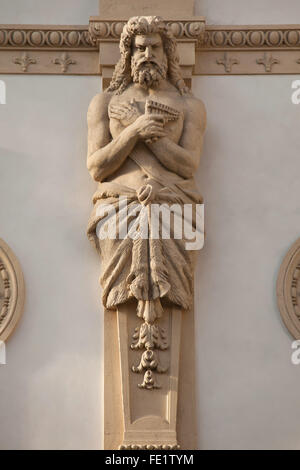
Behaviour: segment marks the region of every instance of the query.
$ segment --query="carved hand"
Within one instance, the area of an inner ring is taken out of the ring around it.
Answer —
[[[132,129],[140,139],[145,140],[155,139],[166,136],[166,133],[164,129],[164,120],[163,116],[154,114],[142,114],[131,126]]]
[[[134,98],[130,102],[126,102],[121,104],[110,105],[108,112],[110,118],[118,119],[125,128],[135,122],[138,117],[142,115],[138,108],[138,106]]]

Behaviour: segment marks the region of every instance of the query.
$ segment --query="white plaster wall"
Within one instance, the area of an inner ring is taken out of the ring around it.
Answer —
[[[99,11],[99,0],[12,0],[0,0],[0,18],[1,24],[59,24],[63,25],[65,24],[84,25],[88,24],[89,17],[98,15]]]
[[[195,0],[195,14],[206,16],[207,23],[212,24],[235,24],[239,25],[250,24],[299,24],[300,16],[300,4],[298,0],[287,0],[284,2],[280,0]]]
[[[7,105],[0,105],[0,202],[0,236],[13,248],[21,263],[26,281],[27,299],[23,319],[7,345],[7,366],[0,366],[0,448],[99,448],[101,440],[102,393],[101,389],[102,345],[102,329],[98,286],[99,264],[85,234],[94,186],[86,170],[86,109],[92,97],[100,89],[98,77],[1,76],[7,83]]]
[[[291,339],[282,324],[276,307],[275,290],[276,277],[282,258],[292,242],[299,237],[300,191],[299,129],[300,107],[291,103],[291,81],[299,77],[277,76],[246,77],[199,77],[194,79],[194,93],[205,101],[208,113],[208,126],[203,157],[198,173],[199,186],[205,197],[207,238],[205,248],[200,254],[196,279],[196,319],[199,444],[201,449],[300,449],[299,410],[300,368],[290,363]],[[86,139],[86,111],[90,98],[101,88],[98,77],[2,76],[7,86],[7,105],[0,105],[0,237],[7,241],[19,258],[23,268],[27,287],[27,299],[23,319],[7,345],[8,364],[0,367],[0,449],[84,449],[100,447],[102,428],[102,323],[98,285],[99,263],[85,235],[94,187],[85,167]],[[202,0],[197,3],[197,13],[206,15],[210,23],[300,23],[300,8],[298,0],[288,0],[278,8],[279,0],[252,0],[251,6],[244,0]],[[97,14],[98,0],[51,0],[0,0],[0,23],[39,23],[86,24],[90,15]]]
[[[199,186],[205,197],[206,231],[206,244],[199,257],[196,281],[196,322],[198,401],[198,420],[200,432],[200,448],[207,449],[300,449],[300,433],[299,429],[300,409],[298,405],[300,386],[300,366],[291,365],[291,338],[282,323],[276,305],[275,287],[278,270],[283,257],[290,246],[299,237],[300,195],[299,175],[300,171],[299,149],[300,145],[299,130],[300,106],[293,105],[290,98],[292,77],[215,77],[195,78],[194,92],[205,99],[208,115],[208,125],[203,156],[198,173]]]

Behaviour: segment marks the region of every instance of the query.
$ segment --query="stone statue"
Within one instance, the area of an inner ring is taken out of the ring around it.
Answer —
[[[100,184],[93,198],[94,206],[88,229],[88,235],[100,253],[102,264],[103,303],[106,309],[116,309],[134,299],[136,303],[137,313],[144,323],[136,329],[131,349],[145,350],[139,365],[131,367],[134,372],[144,372],[144,380],[138,387],[149,390],[161,387],[156,381],[152,371],[164,372],[168,369],[161,367],[154,349],[167,349],[168,343],[165,332],[159,328],[157,320],[162,317],[165,308],[172,306],[182,310],[188,310],[192,304],[193,288],[194,253],[185,249],[186,238],[162,237],[163,228],[159,226],[159,236],[152,237],[151,208],[158,205],[182,207],[186,204],[193,208],[203,200],[196,190],[193,176],[199,164],[206,121],[205,107],[202,102],[194,97],[185,85],[180,68],[176,41],[164,21],[159,17],[132,17],[125,26],[121,35],[120,44],[121,57],[116,66],[110,85],[106,91],[98,94],[93,98],[88,111],[88,153],[87,164],[90,174]],[[119,223],[116,237],[100,237],[97,228],[103,219],[109,220],[109,215],[100,210],[105,206],[112,207]],[[144,216],[148,225],[148,236],[119,236],[123,223],[134,223],[138,232]],[[126,212],[120,203],[120,197],[125,198],[127,203]],[[196,219],[193,211],[192,225]],[[143,209],[136,212],[136,207]]]

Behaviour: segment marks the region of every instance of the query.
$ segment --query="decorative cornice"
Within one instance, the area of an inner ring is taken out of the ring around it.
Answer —
[[[206,28],[203,43],[198,44],[201,50],[216,50],[225,49],[234,50],[259,49],[273,50],[280,49],[300,49],[300,25],[262,25],[232,26],[220,26],[208,25]]]
[[[18,49],[53,50],[63,50],[67,49],[78,50],[83,50],[96,49],[90,39],[88,28],[87,26],[54,26],[32,25],[0,25],[0,51],[3,49]]]
[[[225,75],[280,74],[300,74],[299,56],[300,52],[300,25],[254,25],[232,26],[206,25],[204,16],[187,19],[177,20],[167,19],[168,23],[178,41],[182,64],[185,69],[185,77],[190,79],[192,75]],[[105,81],[109,81],[118,56],[118,41],[126,20],[103,20],[98,17],[91,17],[88,26],[10,25],[0,25],[0,74],[11,74],[9,73],[97,75],[102,73]],[[34,62],[24,66],[16,64],[14,60],[21,57],[25,51]],[[107,47],[111,47],[112,54],[107,54]],[[17,50],[22,52],[16,55]],[[61,56],[65,53],[67,58]]]
[[[196,41],[197,47],[202,50],[223,49],[271,49],[300,49],[300,25],[266,26],[262,25],[224,26],[206,25],[203,16],[194,19],[184,20],[168,20],[167,22],[177,40],[186,41]],[[0,25],[0,50],[9,48],[20,49],[30,48],[35,49],[68,49],[79,50],[96,49],[98,41],[107,41],[118,42],[126,20],[111,21],[91,16],[89,26],[80,26],[64,25],[60,26],[38,25]]]
[[[300,74],[300,68],[298,63],[300,46],[300,25],[244,25],[238,26],[206,25],[203,41],[199,41],[196,46],[196,55],[195,66],[193,71],[194,75],[248,75],[271,74]]]
[[[177,40],[184,41],[195,41],[197,44],[203,42],[205,31],[205,17],[196,17],[192,19],[180,20],[167,20],[166,22],[172,31]],[[95,45],[101,41],[107,41],[118,42],[124,26],[127,20],[112,21],[108,20],[102,20],[98,17],[91,17],[89,25],[89,37],[91,42]]]
[[[99,75],[98,47],[91,42],[88,29],[88,26],[40,25],[0,25],[0,74],[34,74]]]

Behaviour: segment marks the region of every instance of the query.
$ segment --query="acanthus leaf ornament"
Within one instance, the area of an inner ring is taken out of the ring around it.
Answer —
[[[218,65],[223,65],[225,69],[226,73],[231,73],[233,65],[238,64],[239,64],[239,60],[238,59],[234,57],[230,57],[228,53],[226,52],[225,51],[223,58],[215,60]]]
[[[265,69],[265,70],[267,73],[271,73],[272,71],[272,69],[275,64],[279,64],[280,62],[277,58],[273,58],[272,54],[269,54],[265,52],[263,58],[260,58],[256,60],[257,64],[260,65],[264,65]]]
[[[37,62],[37,59],[35,59],[31,57],[25,52],[20,56],[22,57],[17,57],[13,59],[13,63],[21,66],[23,72],[27,72],[29,65],[38,63]]]
[[[56,65],[60,65],[62,73],[66,73],[70,65],[75,65],[76,63],[76,61],[70,58],[66,52],[62,53],[60,58],[55,58],[52,62]]]
[[[155,381],[154,371],[161,373],[166,373],[169,367],[163,367],[160,365],[158,356],[156,350],[164,350],[168,349],[168,344],[165,330],[157,324],[145,321],[140,327],[135,328],[135,332],[132,339],[137,340],[131,344],[131,350],[138,350],[145,349],[142,355],[138,366],[132,366],[132,371],[136,373],[144,373],[144,379],[142,384],[138,384],[138,388],[143,388],[149,390],[162,387]]]

